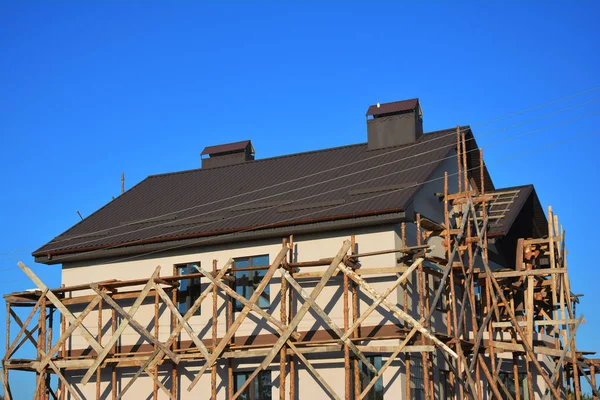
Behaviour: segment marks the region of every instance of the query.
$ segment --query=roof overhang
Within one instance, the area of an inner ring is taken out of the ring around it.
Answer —
[[[315,220],[254,230],[242,229],[231,232],[223,232],[209,236],[201,236],[189,238],[179,238],[165,239],[152,243],[125,244],[113,247],[100,248],[92,250],[59,254],[35,255],[35,262],[51,265],[56,264],[63,264],[78,261],[101,260],[106,263],[122,261],[124,257],[129,259],[147,256],[155,257],[157,253],[165,253],[177,251],[186,248],[199,248],[227,243],[249,241],[294,235],[336,231],[346,229],[391,224],[405,221],[407,216],[405,212],[399,209],[380,211],[371,215],[354,215],[341,219]]]

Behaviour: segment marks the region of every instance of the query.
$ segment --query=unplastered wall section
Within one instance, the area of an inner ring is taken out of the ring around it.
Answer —
[[[244,242],[164,253],[157,253],[149,257],[118,262],[81,262],[65,264],[62,271],[62,282],[67,286],[114,279],[123,280],[149,278],[157,266],[161,266],[160,275],[173,275],[173,266],[184,263],[199,262],[204,270],[212,270],[212,264],[215,259],[219,269],[231,258],[268,255],[271,263],[282,248],[282,239],[275,238],[260,241]],[[311,261],[335,256],[345,240],[349,240],[351,235],[355,235],[359,253],[395,248],[394,226],[387,225],[343,231],[302,235],[294,238],[294,261]],[[343,327],[343,303],[342,274],[330,279],[316,301],[339,327]],[[202,303],[200,315],[190,318],[190,325],[204,339],[210,341],[212,325],[212,294]],[[236,337],[276,334],[275,329],[251,313],[236,333]],[[154,322],[155,310],[153,297],[148,297],[134,317],[153,334],[155,329]],[[395,254],[386,254],[359,259],[361,269],[396,266]],[[269,286],[271,304],[267,312],[279,318],[279,299],[281,276],[277,271]],[[166,341],[171,331],[171,314],[162,304],[159,310],[159,340]],[[136,330],[129,326],[124,331],[119,341],[120,347],[148,344]],[[395,317],[380,307],[364,321],[363,326],[378,325],[385,323],[394,323]],[[221,290],[217,302],[218,314],[218,338],[226,333],[226,298]],[[299,331],[315,330],[326,326],[314,312],[310,311],[298,326]],[[366,280],[378,291],[383,292],[396,277],[393,273],[386,276],[365,276]],[[111,336],[111,310],[105,305],[102,316],[103,326],[102,343],[107,343]],[[69,342],[70,349],[84,349],[89,346],[77,330]],[[98,315],[94,310],[83,322],[94,335],[97,331]],[[310,294],[320,279],[298,280],[306,292]],[[373,301],[361,292],[359,310],[365,310]],[[327,267],[302,268],[299,272],[311,272],[324,271]],[[127,311],[134,300],[118,302]],[[76,316],[86,305],[70,307]],[[205,278],[201,279],[203,291],[208,287],[209,280]],[[302,306],[303,302],[297,294],[296,311]],[[184,331],[181,336],[181,341],[190,341]],[[77,295],[94,294],[89,292],[76,292]]]

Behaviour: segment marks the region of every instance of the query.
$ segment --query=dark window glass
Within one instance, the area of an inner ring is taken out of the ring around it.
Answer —
[[[439,398],[442,400],[449,400],[453,399],[453,398],[450,387],[449,376],[449,371],[439,370],[439,389],[440,393]]]
[[[194,303],[201,293],[201,281],[199,277],[188,279],[184,279],[180,280],[180,284],[178,292],[178,310],[182,315],[186,313]],[[199,272],[196,268],[201,263],[188,263],[186,264],[182,264],[176,265],[177,270],[179,275],[187,275]],[[200,306],[193,314],[198,315],[200,314]]]
[[[360,375],[360,383],[361,393],[368,386],[371,381],[375,378],[376,374],[369,370],[366,365],[359,361]],[[380,377],[372,387],[364,398],[364,399],[369,400],[383,400],[383,377]],[[366,356],[369,362],[378,370],[380,370],[382,366],[382,356]]]
[[[447,311],[448,309],[448,303],[449,299],[448,294],[448,289],[447,285],[445,285],[440,298],[435,308],[441,311]],[[433,292],[436,293],[441,283],[441,278],[437,276],[433,275]]]
[[[411,376],[410,375],[411,395],[412,399],[417,400],[425,400],[424,387],[424,376],[422,364],[422,358],[412,357],[410,366]]]
[[[267,370],[263,370],[255,377],[239,396],[238,399],[243,400],[271,400],[272,398],[271,394],[272,390],[271,376],[271,372]],[[238,372],[233,375],[234,381],[234,391],[237,392],[248,379],[250,376],[251,372]]]
[[[236,292],[247,299],[250,299],[258,285],[259,285],[266,273],[266,269],[253,269],[257,267],[269,266],[269,255],[262,255],[260,256],[255,256],[235,259],[235,284]],[[256,303],[260,308],[267,309],[270,307],[270,285],[267,285]],[[235,311],[240,311],[245,307],[242,303],[236,300],[235,305]]]
[[[500,379],[505,385],[508,391],[514,399],[516,396],[516,390],[513,372],[504,372],[500,371],[498,375]],[[533,400],[529,398],[529,393],[527,387],[527,374],[518,374],[520,398],[524,400]],[[509,399],[503,391],[499,391],[504,399]]]

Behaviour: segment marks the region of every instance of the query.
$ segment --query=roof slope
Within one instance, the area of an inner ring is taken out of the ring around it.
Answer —
[[[517,217],[525,211],[521,218],[527,218],[527,227],[531,227],[534,230],[526,235],[530,236],[541,237],[547,235],[547,224],[545,215],[538,198],[533,185],[524,185],[498,189],[485,194],[495,197],[488,204],[489,229],[488,236],[501,236],[506,235],[517,221]]]
[[[34,252],[33,256],[59,255],[115,247],[207,236],[246,230],[403,211],[415,192],[455,146],[455,128],[422,135],[416,143],[383,149],[368,151],[366,143],[247,162],[235,165],[150,176],[128,191]]]

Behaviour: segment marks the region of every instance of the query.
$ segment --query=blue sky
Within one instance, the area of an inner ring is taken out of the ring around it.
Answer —
[[[120,175],[124,171],[128,188],[152,174],[200,167],[200,150],[210,145],[252,138],[259,158],[366,141],[364,114],[369,104],[419,97],[423,108],[425,131],[471,124],[498,187],[534,183],[544,207],[552,205],[566,229],[573,292],[586,294],[579,308],[588,321],[578,332],[578,347],[583,350],[600,351],[594,332],[600,331],[598,277],[593,248],[600,212],[597,206],[600,163],[598,154],[599,134],[535,152],[536,148],[600,130],[600,90],[486,126],[486,121],[600,86],[599,4],[584,1],[362,2],[263,1],[231,2],[171,1],[3,1],[0,5],[0,159],[3,195],[0,199],[0,265],[2,294],[33,287],[16,266],[17,259],[28,263],[51,287],[60,285],[60,267],[33,264],[31,252],[78,221],[77,209],[86,217],[120,192]],[[553,125],[557,126],[494,147],[494,142]],[[554,112],[552,116],[514,127],[517,123]],[[497,161],[525,152],[531,152],[503,163]]]

